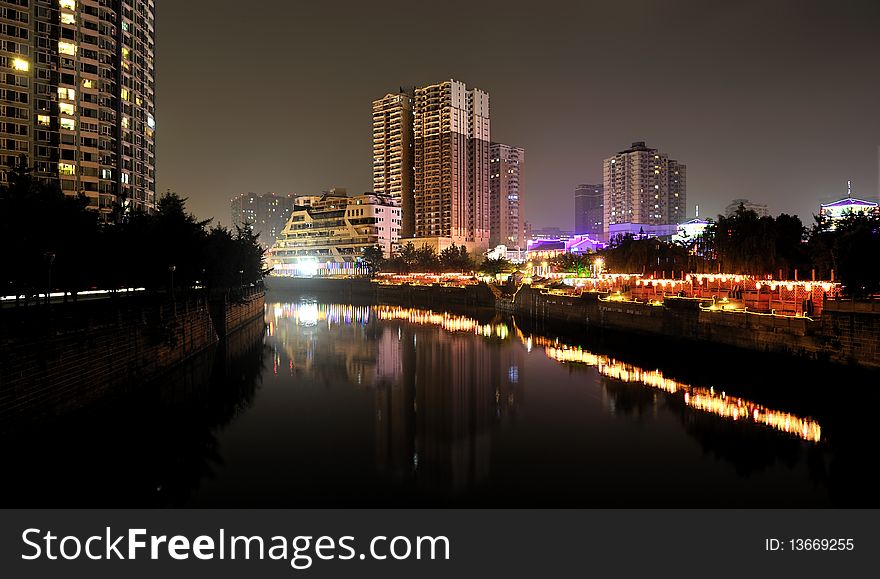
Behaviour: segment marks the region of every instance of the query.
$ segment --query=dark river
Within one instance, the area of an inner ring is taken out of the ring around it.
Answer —
[[[298,298],[281,301],[268,295],[265,324],[258,323],[154,385],[123,394],[62,421],[3,436],[2,494],[5,506],[363,507],[368,506],[610,507],[707,507],[878,506],[875,475],[877,412],[876,375],[806,365],[795,361],[689,349],[652,340],[595,338],[546,327],[537,328],[491,311],[433,311],[392,306],[352,306]]]

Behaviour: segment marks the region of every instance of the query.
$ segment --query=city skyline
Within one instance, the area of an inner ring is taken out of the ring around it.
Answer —
[[[400,85],[423,85],[450,76],[492,94],[493,140],[515,143],[530,151],[525,212],[533,224],[573,227],[571,192],[578,183],[601,182],[602,160],[629,142],[643,140],[673,152],[690,165],[688,218],[698,203],[704,216],[720,214],[732,198],[745,198],[768,205],[772,213],[797,213],[808,224],[820,204],[843,196],[846,179],[852,179],[855,195],[876,200],[880,120],[873,104],[880,95],[880,79],[869,73],[875,51],[870,26],[880,8],[864,1],[833,5],[781,2],[770,7],[755,3],[709,8],[695,2],[678,2],[672,14],[648,4],[635,11],[623,38],[615,39],[617,26],[582,37],[577,33],[583,21],[617,21],[624,8],[566,3],[532,16],[517,6],[496,17],[504,21],[482,32],[486,40],[478,45],[425,40],[407,22],[419,15],[404,10],[387,24],[402,31],[392,39],[378,39],[375,50],[360,50],[376,16],[366,6],[345,6],[346,19],[330,18],[326,8],[267,2],[265,9],[241,15],[233,2],[192,2],[159,5],[159,85],[181,87],[177,94],[159,93],[160,146],[157,191],[171,189],[190,198],[190,208],[199,216],[223,219],[225,202],[242,191],[310,192],[339,185],[359,193],[371,190],[371,148],[370,103]],[[499,66],[496,31],[506,27],[522,33],[518,60]],[[439,23],[452,26],[461,36],[476,36],[485,7],[474,7],[475,15],[462,25],[442,15]],[[408,44],[418,49],[397,52],[400,58],[378,70],[368,64],[376,51]],[[640,65],[646,50],[689,74],[671,75],[669,67]],[[622,111],[635,108],[650,85],[652,104],[622,119]],[[194,104],[203,86],[224,86],[211,100]],[[233,33],[252,51],[212,41]],[[232,65],[241,80],[227,85],[222,80]],[[284,115],[260,103],[284,102]],[[248,25],[267,22],[268,31],[253,33]],[[297,22],[295,34],[281,33],[289,21]],[[590,91],[601,77],[608,89]],[[815,21],[824,22],[824,34],[815,34]],[[205,42],[190,42],[195,27]],[[252,100],[254,90],[275,96]],[[240,167],[232,176],[218,167]],[[658,18],[668,26],[653,26]]]

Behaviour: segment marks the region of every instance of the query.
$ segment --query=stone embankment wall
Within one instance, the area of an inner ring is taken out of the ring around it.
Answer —
[[[584,294],[580,296],[568,296],[523,286],[511,302],[503,303],[502,309],[537,320],[549,320],[600,329],[678,340],[715,344],[755,351],[804,357],[813,360],[855,364],[880,369],[880,302],[828,302],[819,321],[801,317],[788,317],[739,312],[713,311],[700,307],[700,300],[672,298],[667,297],[663,305],[618,301],[604,301],[599,299],[600,294]]]
[[[263,314],[263,294],[256,292],[243,300],[225,303],[220,307],[203,296],[169,301],[137,297],[54,305],[50,307],[9,309],[2,311],[3,329],[0,333],[0,425],[47,415],[58,415],[79,407],[119,389],[143,384],[218,342],[218,338],[233,332]],[[222,332],[218,333],[215,323],[218,315],[223,324]]]

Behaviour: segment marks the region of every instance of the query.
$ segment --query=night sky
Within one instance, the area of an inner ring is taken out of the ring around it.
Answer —
[[[567,2],[380,1],[312,2],[284,0],[157,0],[157,192],[171,189],[189,198],[188,206],[199,218],[214,217],[228,226],[230,197],[245,191],[308,194],[338,186],[357,194],[371,189],[371,102],[402,85],[423,85],[454,78],[490,93],[492,139],[526,148],[525,217],[535,226],[573,227],[573,191],[575,184],[601,182],[602,160],[640,139],[688,165],[688,216],[699,203],[701,216],[717,214],[735,196],[769,204],[772,213],[796,213],[809,224],[820,203],[845,195],[846,179],[853,179],[854,196],[877,200],[880,133],[880,1],[784,0],[717,2],[702,0]]]

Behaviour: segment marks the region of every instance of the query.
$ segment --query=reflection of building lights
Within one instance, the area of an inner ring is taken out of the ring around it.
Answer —
[[[546,357],[561,363],[577,363],[595,367],[602,376],[628,383],[636,383],[674,395],[681,394],[684,404],[690,408],[735,421],[746,421],[787,433],[811,442],[819,442],[821,438],[821,426],[814,420],[771,409],[747,400],[727,395],[725,391],[717,394],[714,387],[707,388],[691,386],[666,377],[660,370],[648,370],[618,361],[608,356],[596,354],[540,336],[526,336],[517,327],[502,323],[483,324],[472,318],[446,313],[390,306],[359,307],[348,305],[321,305],[315,303],[277,304],[272,309],[275,319],[268,322],[269,335],[277,335],[280,322],[287,317],[300,326],[315,326],[320,321],[326,320],[328,325],[368,324],[372,313],[380,320],[390,321],[397,320],[419,325],[434,325],[450,332],[465,332],[488,338],[509,339],[512,330],[530,353],[535,345],[542,347]],[[519,370],[515,366],[508,369],[510,382],[518,382]],[[403,338],[398,327],[398,340]]]
[[[297,319],[300,325],[309,327],[317,325],[318,319],[318,309],[317,304],[305,304],[299,308]]]
[[[624,382],[641,384],[673,394],[682,392],[684,403],[689,407],[732,420],[749,419],[755,423],[797,436],[807,441],[816,442],[821,441],[821,426],[810,418],[802,418],[780,411],[776,411],[743,399],[727,396],[725,391],[718,395],[712,387],[707,389],[687,385],[665,377],[659,370],[646,370],[617,361],[607,356],[594,354],[581,349],[559,344],[542,337],[536,337],[539,346],[543,346],[548,357],[563,363],[576,362],[596,367],[601,375]]]

